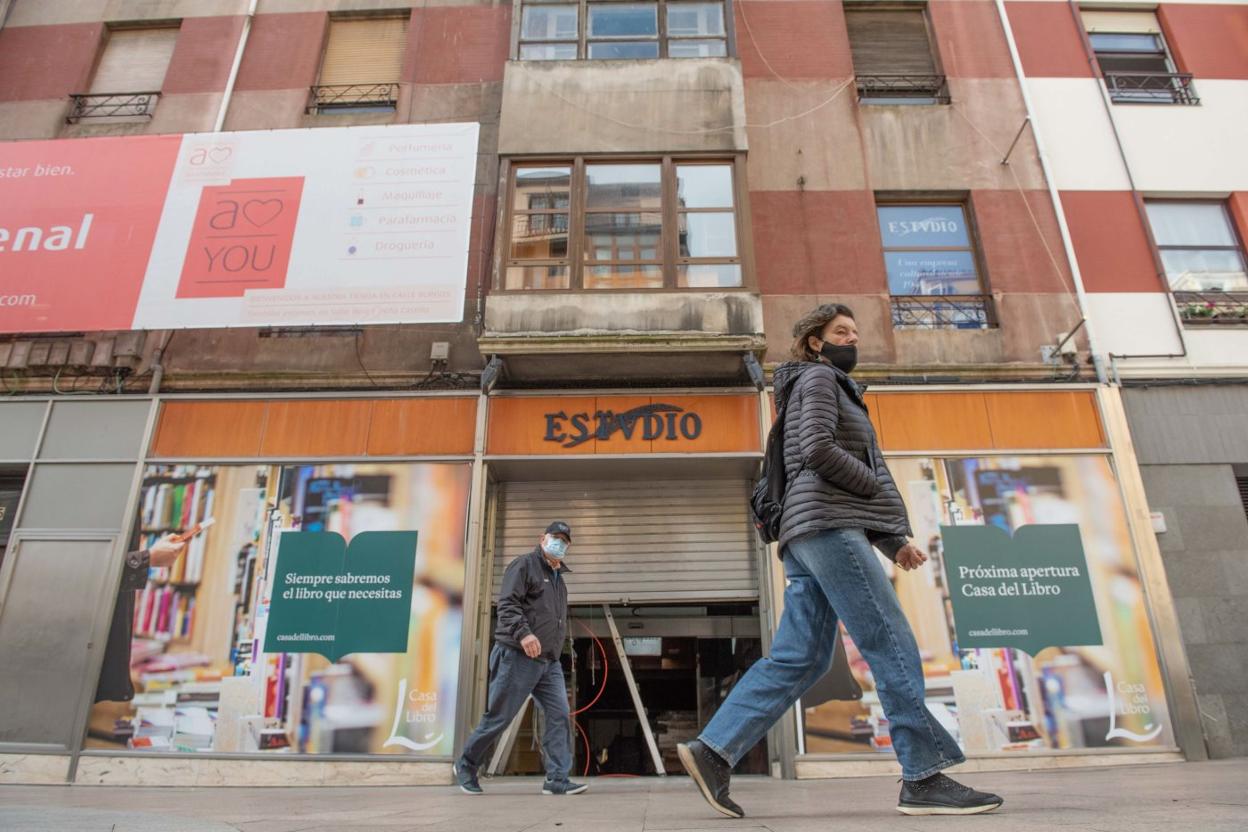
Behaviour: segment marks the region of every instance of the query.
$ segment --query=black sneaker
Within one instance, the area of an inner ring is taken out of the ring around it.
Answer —
[[[744,811],[729,798],[729,783],[731,768],[721,757],[699,740],[695,740],[687,744],[682,743],[677,745],[678,755],[685,770],[695,783],[708,803],[717,811],[732,818],[744,818]]]
[[[477,771],[469,766],[461,762],[458,762],[453,765],[453,772],[456,783],[464,793],[472,795],[479,795],[485,793],[478,781]]]
[[[579,784],[569,781],[558,782],[547,780],[543,783],[542,795],[575,795],[580,794],[588,790],[589,786],[585,784]]]
[[[1000,807],[1004,799],[994,794],[980,792],[957,782],[941,773],[921,781],[903,781],[897,811],[909,815],[966,815],[990,812]]]

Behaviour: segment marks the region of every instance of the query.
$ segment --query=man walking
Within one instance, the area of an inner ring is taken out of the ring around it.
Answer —
[[[550,523],[537,548],[511,562],[505,571],[498,601],[495,640],[489,659],[489,684],[486,714],[467,740],[453,768],[457,784],[467,794],[482,794],[477,772],[491,746],[531,695],[544,714],[542,749],[546,772],[543,795],[568,795],[584,793],[588,787],[568,780],[572,763],[568,698],[560,657],[567,634],[567,592],[564,574],[570,571],[564,562],[571,539],[571,528],[563,521]]]
[[[756,662],[731,692],[697,740],[677,746],[681,762],[713,809],[733,818],[745,813],[728,795],[730,770],[784,712],[828,670],[840,620],[869,664],[902,772],[903,784],[896,809],[907,815],[979,814],[1002,806],[1002,798],[966,787],[940,772],[965,760],[957,743],[924,704],[925,682],[916,640],[873,549],[877,547],[904,571],[922,567],[928,556],[908,540],[910,528],[904,504],[879,450],[859,384],[849,378],[857,362],[858,330],[850,308],[828,303],[813,310],[794,326],[793,362],[782,365],[774,373],[776,405],[784,409],[783,444],[786,486],[778,542],[787,580],[783,614],[768,657]]]

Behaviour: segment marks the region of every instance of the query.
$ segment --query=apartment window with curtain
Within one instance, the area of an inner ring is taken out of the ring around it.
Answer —
[[[1225,203],[1221,201],[1181,200],[1148,200],[1145,204],[1153,239],[1182,318],[1192,324],[1248,324],[1248,260]]]
[[[862,103],[883,104],[948,104],[949,100],[946,78],[939,71],[929,33],[926,11],[922,7],[882,9],[846,4],[845,14],[859,99]]]
[[[1198,104],[1199,100],[1192,84],[1192,75],[1178,72],[1166,44],[1157,16],[1151,11],[1115,11],[1083,10],[1082,19],[1112,101],[1120,103],[1171,104]]]
[[[410,11],[382,16],[331,18],[322,59],[317,85],[313,87],[309,111],[323,113],[383,112],[394,110],[397,104],[403,57],[406,50]]]
[[[893,324],[897,328],[934,329],[938,328],[981,329],[996,326],[991,299],[983,285],[979,255],[964,202],[878,203],[877,214],[892,305]]]
[[[737,206],[737,178],[734,161],[663,159],[618,161],[574,159],[559,163],[516,163],[511,166],[506,234],[501,246],[506,254],[502,284],[504,290],[641,290],[738,288],[744,285]]]
[[[617,60],[724,57],[728,55],[728,17],[725,0],[702,2],[694,0],[657,0],[653,2],[625,2],[621,0],[585,0],[530,2],[522,3],[517,56],[520,60]]]
[[[89,119],[93,121],[132,121],[149,119],[155,109],[173,53],[179,32],[178,24],[129,28],[110,28],[105,34],[105,40],[86,92],[73,94],[68,121],[74,123]]]

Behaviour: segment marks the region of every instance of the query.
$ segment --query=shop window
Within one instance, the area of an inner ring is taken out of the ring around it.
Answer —
[[[1115,103],[1198,104],[1199,100],[1194,91],[1191,75],[1177,72],[1175,64],[1168,50],[1156,14],[1146,11],[1119,12],[1103,11],[1082,11],[1082,18],[1111,98]]]
[[[516,165],[512,168],[510,212],[507,238],[502,242],[506,257],[504,290],[607,289],[653,290],[742,287],[743,283],[736,205],[736,179],[733,162],[667,160],[611,162],[577,160],[565,165]]]
[[[178,25],[135,28],[109,28],[87,92],[71,95],[71,109],[66,121],[73,123],[89,120],[95,122],[124,122],[150,119],[156,107],[179,32]]]
[[[1150,200],[1145,203],[1153,238],[1182,318],[1191,324],[1248,324],[1248,261],[1224,203],[1219,201],[1172,200]]]
[[[144,470],[131,551],[147,548],[168,532],[190,532],[209,518],[216,521],[195,537],[171,567],[143,569],[126,561],[89,725],[85,748],[186,753],[445,755],[452,754],[464,587],[464,544],[471,471],[457,462],[287,465],[151,465]],[[326,533],[339,534],[348,547],[382,534],[411,535],[416,551],[370,550],[354,561],[351,547],[337,560],[324,554]],[[381,604],[401,594],[398,618],[387,617]],[[280,554],[287,544],[298,548],[293,570]]]
[[[948,104],[950,99],[945,77],[938,72],[924,8],[910,8],[882,10],[848,7],[845,14],[859,99],[863,103],[886,104]]]
[[[979,259],[968,220],[967,207],[961,203],[914,203],[908,204],[879,204],[877,211],[890,294],[894,328],[928,328],[981,329],[996,326],[991,299],[984,290],[980,275]]]
[[[576,2],[550,2],[525,2],[522,7],[517,56],[521,60],[616,60],[725,57],[728,53],[728,31],[724,2],[693,2],[689,0],[659,0],[655,2],[630,2],[587,0]]]
[[[313,86],[309,112],[338,113],[393,111],[397,105],[400,76],[407,40],[408,16],[391,15],[382,17],[348,18],[331,19],[317,86]]]

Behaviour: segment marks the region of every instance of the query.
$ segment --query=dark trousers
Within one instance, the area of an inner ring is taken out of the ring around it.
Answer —
[[[567,782],[572,763],[570,748],[570,719],[564,675],[558,659],[531,659],[520,650],[496,643],[490,653],[487,709],[481,721],[466,741],[458,764],[476,771],[484,762],[490,747],[516,716],[530,694],[541,709],[544,719],[542,746],[547,781]]]

